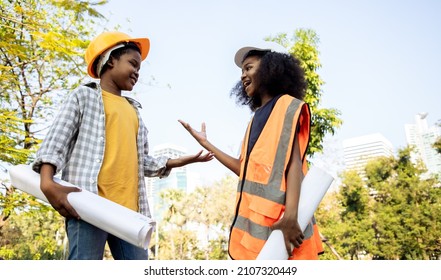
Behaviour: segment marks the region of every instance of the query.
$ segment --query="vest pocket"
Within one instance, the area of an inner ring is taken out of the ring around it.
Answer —
[[[254,199],[250,202],[249,206],[250,210],[253,210],[250,212],[250,216],[254,221],[253,216],[255,216],[255,218],[260,217],[256,220],[273,220],[271,224],[275,222],[280,216],[283,210],[284,206],[284,205],[279,204],[263,199]],[[268,221],[264,223],[267,224],[271,221]]]
[[[250,160],[248,164],[247,173],[247,178],[250,178],[252,182],[253,181],[262,184],[267,185],[272,171],[272,165],[261,163]]]

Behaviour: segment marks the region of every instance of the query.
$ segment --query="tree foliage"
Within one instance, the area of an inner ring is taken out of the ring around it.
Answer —
[[[23,135],[9,135],[13,140],[18,137],[22,140],[17,142],[25,149],[29,149],[37,143],[36,133],[45,127],[45,122],[52,112],[50,108],[56,98],[79,83],[81,78],[85,77],[84,51],[95,29],[92,27],[96,19],[100,19],[101,15],[95,10],[93,6],[103,4],[107,1],[100,1],[94,4],[88,1],[26,0],[9,1],[1,0],[0,11],[0,68],[1,98],[2,108],[8,109],[1,112],[8,114],[12,110],[17,110],[16,121],[21,121]]]
[[[315,215],[317,223],[321,235],[324,242],[324,253],[320,257],[320,259],[327,260],[333,260],[342,259],[342,258],[335,248],[335,245],[338,244],[338,237],[342,235],[343,227],[340,220],[340,213],[344,210],[338,199],[339,193],[334,190],[330,190],[324,197],[316,211],[314,215]]]
[[[366,169],[370,189],[375,190],[376,206],[373,213],[375,214],[374,228],[376,232],[376,251],[372,252],[373,258],[382,259],[431,259],[441,257],[441,233],[439,229],[441,225],[441,190],[439,186],[439,181],[435,178],[422,179],[425,170],[412,163],[409,148],[400,150],[396,160],[388,159],[371,163]]]
[[[66,242],[64,223],[64,219],[47,204],[37,201],[31,196],[15,192],[8,198],[16,203],[14,210],[11,214],[9,221],[0,232],[0,256],[5,259],[16,260],[44,260],[63,259]],[[16,196],[15,200],[12,196]]]
[[[370,205],[368,189],[364,185],[363,180],[353,171],[350,171],[345,174],[341,187],[339,200],[343,209],[339,216],[345,226],[341,228],[340,235],[344,250],[343,250],[342,255],[349,256],[350,259],[362,259],[366,251],[369,251],[371,245],[369,237],[374,233],[371,227]]]
[[[27,162],[28,158],[32,151],[33,150],[27,149],[23,149],[24,132],[20,127],[24,121],[17,116],[17,112],[9,109],[4,108],[0,108],[0,162],[6,162],[14,165],[23,163]],[[1,98],[0,101],[1,104]]]
[[[158,208],[164,210],[161,214],[163,218],[159,222],[155,234],[158,234],[158,238],[151,245],[151,249],[154,253],[156,259],[164,260],[187,259],[216,260],[227,259],[228,255],[227,250],[228,234],[233,212],[235,197],[235,189],[238,179],[228,176],[208,187],[199,187],[190,193],[184,193],[183,191],[175,189],[167,189],[160,193],[161,199],[161,203]]]
[[[265,39],[277,42],[289,50],[288,51],[301,61],[301,65],[304,70],[307,83],[306,95],[304,101],[310,105],[311,111],[311,137],[310,144],[307,155],[311,156],[317,152],[322,152],[323,148],[323,141],[325,136],[329,133],[334,134],[337,128],[341,126],[342,120],[338,117],[340,114],[339,110],[332,108],[321,108],[320,103],[323,92],[322,89],[324,83],[317,71],[322,67],[320,62],[318,46],[319,42],[319,38],[315,31],[308,29],[297,29],[290,39],[286,33],[281,33],[274,37],[269,37]]]
[[[365,168],[366,178],[362,179],[359,175],[353,172],[347,172],[342,175],[343,179],[336,199],[340,207],[334,207],[339,213],[338,217],[326,215],[319,211],[319,222],[324,218],[332,218],[325,225],[332,224],[328,227],[324,227],[323,231],[331,240],[339,254],[347,259],[355,259],[420,260],[439,259],[441,255],[441,191],[439,178],[423,176],[426,170],[420,165],[411,162],[411,148],[404,148],[398,152],[398,157],[384,157],[370,161]]]

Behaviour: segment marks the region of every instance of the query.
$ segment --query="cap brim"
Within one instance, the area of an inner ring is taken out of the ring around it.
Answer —
[[[252,50],[263,51],[271,51],[271,49],[265,48],[260,48],[248,46],[247,47],[243,47],[238,50],[235,55],[234,60],[236,65],[240,68],[242,67],[242,63],[247,53]]]
[[[279,44],[275,42],[271,41],[264,41],[256,44],[254,44],[260,47],[250,46],[248,46],[240,48],[236,53],[234,59],[235,64],[240,68],[242,67],[242,63],[244,59],[248,52],[252,50],[261,51],[272,51],[280,53],[284,53],[289,54],[288,50]]]

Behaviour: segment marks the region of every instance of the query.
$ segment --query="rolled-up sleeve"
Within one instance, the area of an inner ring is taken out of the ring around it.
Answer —
[[[148,155],[144,157],[144,175],[147,177],[158,177],[162,178],[166,177],[170,174],[171,170],[172,169],[167,169],[166,164],[169,158],[164,156],[158,157],[156,158]]]

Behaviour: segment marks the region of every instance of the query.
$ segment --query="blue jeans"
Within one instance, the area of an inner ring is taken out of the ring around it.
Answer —
[[[66,223],[66,227],[69,244],[69,260],[102,260],[104,255],[105,244],[108,243],[112,255],[115,260],[148,260],[148,254],[147,250],[142,249],[108,233],[82,220],[67,219]]]

